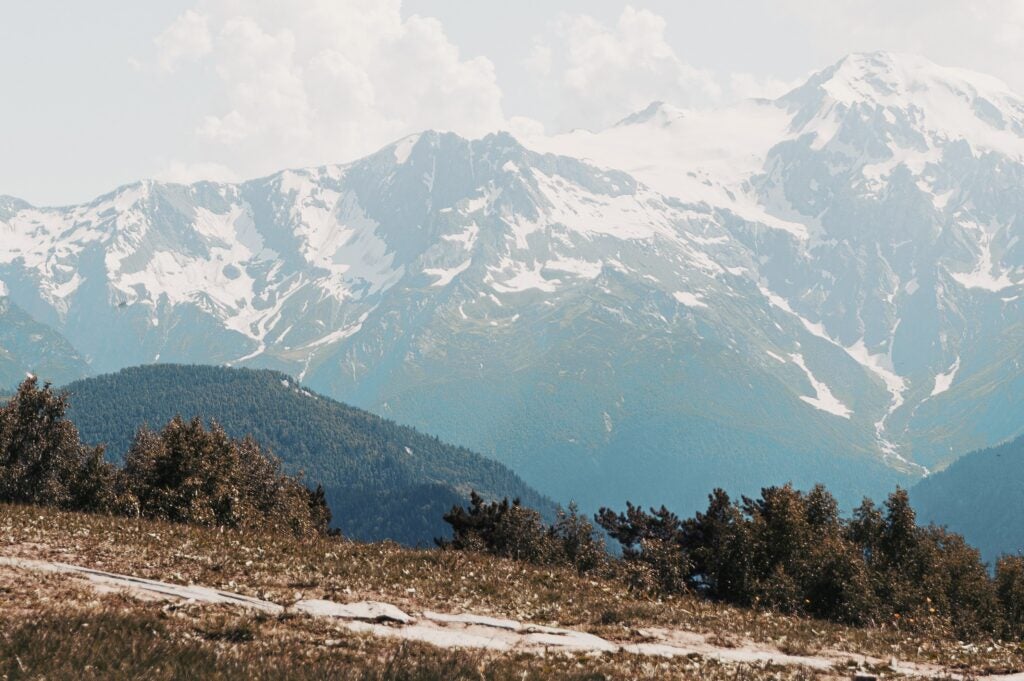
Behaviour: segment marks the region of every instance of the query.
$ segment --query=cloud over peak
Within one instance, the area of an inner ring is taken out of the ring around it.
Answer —
[[[504,126],[501,97],[492,63],[486,57],[463,58],[437,20],[418,16],[402,17],[398,0],[369,3],[312,0],[284,5],[267,2],[240,3],[233,0],[207,0],[182,14],[156,40],[156,62],[167,78],[182,77],[180,66],[193,61],[211,69],[220,83],[218,95],[204,103],[207,109],[194,124],[196,137],[204,144],[210,158],[191,159],[176,166],[202,168],[209,162],[227,159],[243,174],[267,172],[280,167],[317,164],[356,157],[406,133],[425,128],[447,129],[474,136]]]

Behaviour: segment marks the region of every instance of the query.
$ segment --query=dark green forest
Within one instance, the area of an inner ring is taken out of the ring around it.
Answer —
[[[83,442],[106,445],[107,459],[120,464],[141,425],[159,429],[178,414],[188,420],[195,416],[219,423],[231,438],[250,436],[282,461],[287,472],[302,473],[309,486],[322,485],[336,525],[346,536],[367,541],[389,539],[410,545],[427,544],[448,532],[441,516],[453,505],[466,500],[473,488],[488,497],[516,496],[553,518],[554,506],[501,464],[362,410],[356,409],[302,388],[294,379],[275,371],[206,366],[152,365],[79,381],[66,386],[70,394],[69,418],[77,425]]]
[[[990,562],[1003,553],[1017,554],[1024,551],[1024,465],[1024,435],[1014,440],[995,447],[970,453],[959,459],[944,470],[926,477],[911,490],[911,498],[923,521],[947,526],[952,530],[964,535]]]

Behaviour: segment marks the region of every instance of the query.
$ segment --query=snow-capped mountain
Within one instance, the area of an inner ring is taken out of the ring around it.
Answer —
[[[845,351],[889,391],[889,405],[876,423],[882,450],[930,466],[942,465],[969,448],[1000,441],[1021,431],[1020,295],[1024,278],[1024,250],[1020,245],[1024,160],[1024,101],[997,80],[979,74],[937,66],[919,57],[879,53],[849,56],[777,101],[753,101],[719,112],[686,112],[660,104],[600,134],[580,132],[541,142],[548,148],[621,168],[668,195],[692,197],[714,207],[732,235],[757,255],[760,287],[823,340]]]
[[[965,451],[1021,433],[1024,254],[1019,240],[1024,192],[1024,102],[991,79],[899,55],[852,55],[776,101],[753,101],[710,114],[655,104],[604,131],[520,142],[503,133],[472,141],[433,132],[408,137],[354,164],[291,171],[236,185],[138,183],[81,206],[46,209],[0,198],[0,294],[81,354],[92,372],[157,361],[247,364],[286,370],[319,390],[500,458],[546,494],[591,505],[636,500],[695,506],[714,485],[745,491],[777,481],[828,482],[846,500],[913,478]]]

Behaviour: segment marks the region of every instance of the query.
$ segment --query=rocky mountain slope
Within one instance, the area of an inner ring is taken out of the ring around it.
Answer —
[[[50,327],[34,320],[8,298],[0,296],[0,386],[7,390],[23,380],[27,371],[32,370],[59,382],[88,376],[89,366],[68,341]]]
[[[1024,198],[1024,101],[988,77],[939,67],[918,58],[884,53],[848,57],[777,101],[751,101],[710,115],[656,104],[605,131],[520,142],[503,133],[473,141],[434,132],[415,135],[351,164],[290,171],[236,185],[138,183],[81,206],[45,210],[11,199],[0,200],[0,278],[11,301],[66,338],[96,372],[147,362],[229,363],[282,369],[320,391],[502,459],[547,495],[594,505],[633,500],[695,508],[713,485],[745,493],[774,482],[827,482],[846,503],[913,479],[962,453],[1022,433],[1024,425],[1011,405],[1022,403],[1021,209]]]

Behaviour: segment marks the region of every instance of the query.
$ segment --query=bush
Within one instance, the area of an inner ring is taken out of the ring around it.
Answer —
[[[571,566],[580,574],[589,573],[603,566],[608,558],[605,544],[586,517],[580,514],[577,506],[573,501],[566,512],[559,508],[557,519],[550,532],[555,542],[558,553],[558,560]]]
[[[604,564],[607,554],[603,543],[588,520],[579,514],[575,505],[571,504],[568,512],[560,510],[555,525],[547,526],[538,512],[522,506],[519,499],[487,502],[473,490],[468,507],[455,506],[443,518],[452,527],[453,537],[450,541],[435,540],[440,547],[468,551],[473,551],[545,565],[569,565],[582,574],[596,569]]]
[[[1003,616],[1006,635],[1018,639],[1024,638],[1024,556],[1004,556],[997,561],[995,576],[995,587],[997,596]]]
[[[601,508],[595,519],[603,529],[622,546],[623,558],[630,567],[628,573],[633,584],[645,588],[652,588],[663,593],[676,593],[686,591],[688,587],[688,578],[692,570],[685,544],[686,534],[681,520],[663,506],[648,513],[628,502],[626,512],[617,514],[610,509]]]
[[[488,503],[473,490],[468,507],[455,506],[444,516],[444,520],[452,527],[453,537],[450,541],[436,540],[439,546],[460,550],[487,553],[492,555],[538,563],[550,563],[556,552],[555,543],[538,512],[522,506],[519,499]]]
[[[322,489],[312,493],[296,479],[283,474],[279,460],[264,452],[253,439],[232,440],[216,422],[207,430],[199,418],[187,422],[177,416],[159,432],[141,429],[125,459],[124,477],[126,486],[138,501],[138,508],[142,516],[200,525],[285,531],[298,535],[325,533],[330,520]]]
[[[55,393],[47,383],[40,388],[36,377],[31,377],[22,383],[14,397],[0,409],[0,501],[52,506],[67,510],[108,511],[117,508],[116,469],[104,461],[102,447],[86,447],[81,444],[77,429],[66,417],[68,398],[66,393]]]

